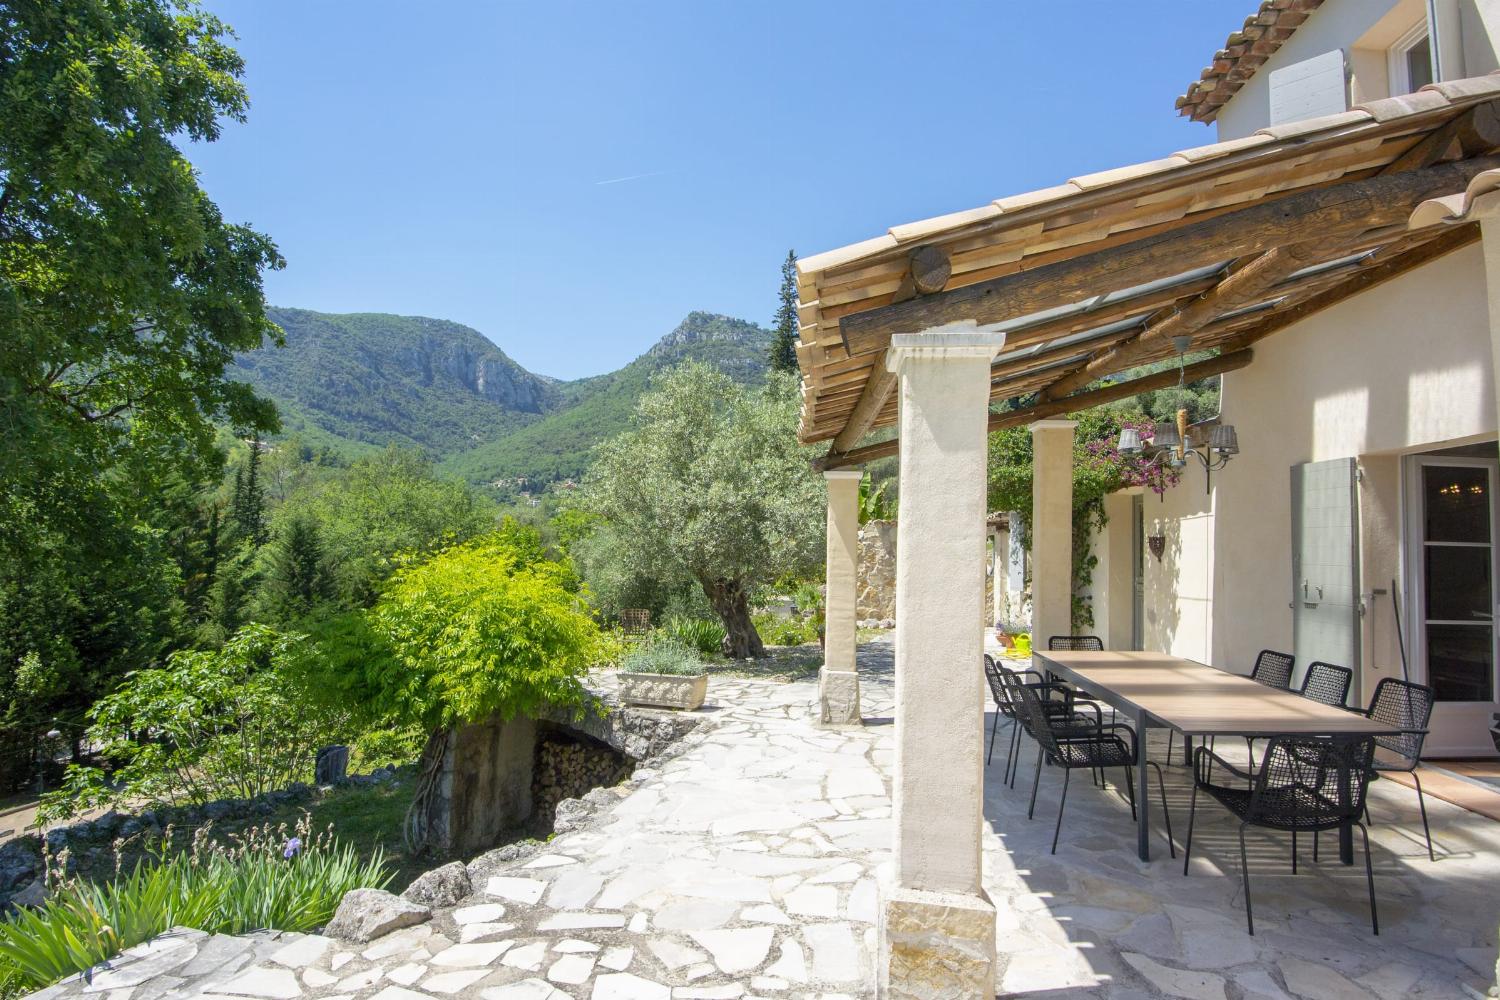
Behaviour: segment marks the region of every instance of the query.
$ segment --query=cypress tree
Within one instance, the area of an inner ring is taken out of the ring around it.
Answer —
[[[773,371],[794,373],[798,370],[795,349],[798,331],[797,316],[798,295],[796,277],[796,257],[794,251],[789,251],[781,267],[782,278],[778,296],[778,305],[775,316],[774,334],[770,349],[769,364]]]

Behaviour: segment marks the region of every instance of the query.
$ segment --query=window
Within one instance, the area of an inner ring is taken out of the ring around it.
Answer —
[[[1434,81],[1431,42],[1425,22],[1416,25],[1400,38],[1389,50],[1388,57],[1389,87],[1391,97],[1414,92]]]

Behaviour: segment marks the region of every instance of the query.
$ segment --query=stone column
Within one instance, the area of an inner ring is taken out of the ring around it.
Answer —
[[[1017,511],[1011,511],[1008,515],[1010,529],[1007,540],[1008,547],[1006,563],[1007,573],[1007,604],[1011,619],[1018,623],[1025,619],[1027,598],[1026,579],[1026,561],[1027,555],[1024,544],[1026,525],[1023,515]]]
[[[856,664],[857,576],[859,552],[858,493],[862,472],[854,469],[824,472],[828,492],[827,523],[824,662],[819,677],[821,720],[824,725],[861,725],[859,686]]]
[[[901,516],[898,521],[894,814],[895,850],[893,882],[882,889],[878,986],[883,998],[992,997],[995,983],[995,911],[981,883],[981,832],[983,801],[983,637],[975,622],[974,608],[982,606],[985,550],[987,423],[991,362],[1005,341],[1002,334],[982,334],[971,324],[892,338],[886,362],[899,378]]]
[[[1034,650],[1046,650],[1050,636],[1071,634],[1072,560],[1072,482],[1073,448],[1075,421],[1053,419],[1038,421],[1030,426],[1033,437],[1033,507],[1031,527],[1032,589],[1032,637]]]

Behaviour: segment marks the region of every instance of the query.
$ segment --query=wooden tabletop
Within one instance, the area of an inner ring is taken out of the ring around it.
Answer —
[[[1158,653],[1121,651],[1038,651],[1035,655],[1050,669],[1106,703],[1137,717],[1143,713],[1159,723],[1190,735],[1347,734],[1393,734],[1400,730],[1339,708],[1320,704],[1292,691],[1267,687],[1248,678],[1189,660]]]

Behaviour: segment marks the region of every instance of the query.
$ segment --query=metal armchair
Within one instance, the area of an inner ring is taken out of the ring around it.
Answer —
[[[1402,729],[1398,735],[1379,735],[1374,737],[1377,746],[1392,756],[1377,756],[1372,765],[1377,777],[1380,772],[1405,772],[1411,775],[1415,784],[1429,857],[1436,861],[1420,777],[1417,770],[1435,699],[1434,690],[1428,686],[1392,678],[1383,678],[1377,685],[1369,707],[1363,713],[1366,717]],[[1370,822],[1368,803],[1365,812],[1366,821]]]
[[[1203,746],[1194,751],[1194,783],[1184,855],[1184,876],[1188,872],[1197,798],[1200,790],[1216,800],[1240,821],[1238,831],[1249,934],[1254,934],[1249,867],[1244,830],[1250,825],[1292,833],[1292,870],[1297,872],[1297,836],[1300,831],[1314,834],[1314,861],[1318,860],[1316,834],[1351,824],[1359,827],[1363,838],[1373,933],[1379,934],[1368,831],[1359,818],[1364,811],[1375,746],[1375,737],[1338,738],[1281,736],[1270,739],[1260,768],[1253,772],[1239,769]],[[1225,786],[1212,780],[1215,767],[1226,771],[1240,783]]]
[[[1095,723],[1091,726],[1061,724],[1046,710],[1040,697],[1031,686],[1020,685],[1012,688],[1012,695],[1017,698],[1020,716],[1029,723],[1028,730],[1038,741],[1040,748],[1027,819],[1033,818],[1043,756],[1064,770],[1064,780],[1051,850],[1055,855],[1060,832],[1071,771],[1080,767],[1103,773],[1106,768],[1119,767],[1125,771],[1125,786],[1133,817],[1137,808],[1130,769],[1138,762],[1140,752],[1135,731],[1124,723],[1105,724]],[[1165,815],[1169,848],[1175,859],[1175,846],[1172,840],[1170,814],[1167,808],[1163,775],[1160,766],[1148,761],[1156,771]]]

